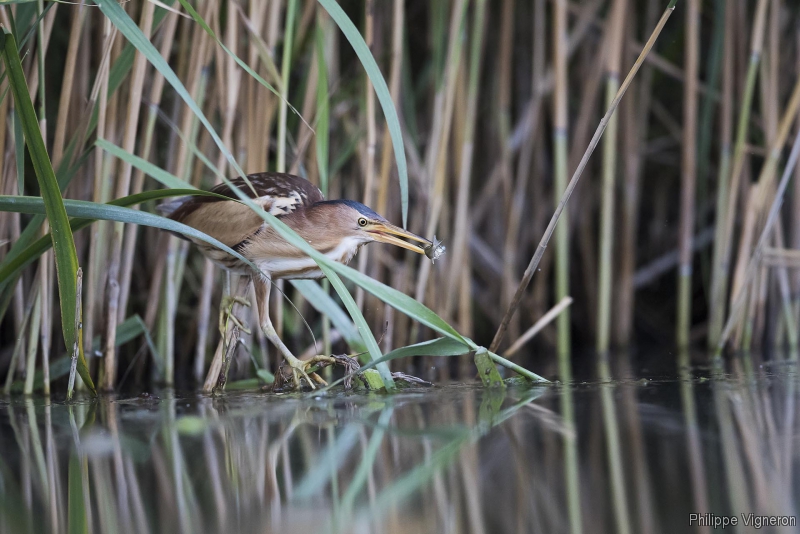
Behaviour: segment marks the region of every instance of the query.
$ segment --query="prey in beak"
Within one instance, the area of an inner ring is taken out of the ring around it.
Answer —
[[[434,261],[444,254],[445,248],[440,241],[435,238],[433,242],[387,222],[371,222],[365,230],[371,234],[374,240],[398,246],[426,256]],[[421,244],[420,245],[410,242],[410,240]]]
[[[410,250],[419,254],[425,254],[425,247],[433,246],[432,242],[413,233],[405,230],[390,223],[372,222],[365,230],[370,233],[374,240],[398,246]],[[399,238],[401,237],[411,241],[416,241],[425,245],[421,246]]]

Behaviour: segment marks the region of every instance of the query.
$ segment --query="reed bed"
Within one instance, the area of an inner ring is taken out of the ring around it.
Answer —
[[[642,2],[589,0],[390,2],[182,0],[173,2],[79,3],[20,2],[0,7],[0,21],[6,30],[0,105],[0,366],[8,390],[66,390],[72,364],[86,384],[108,390],[154,383],[213,387],[230,337],[243,339],[229,364],[228,385],[265,385],[277,368],[278,357],[259,332],[218,334],[215,311],[225,285],[236,285],[186,244],[160,230],[153,208],[164,197],[213,185],[236,174],[285,169],[318,184],[328,197],[363,200],[385,216],[424,236],[444,238],[450,252],[437,264],[374,245],[354,263],[365,278],[340,269],[322,286],[286,284],[273,293],[273,318],[293,352],[369,353],[365,361],[442,335],[463,345],[405,351],[393,368],[436,380],[473,377],[475,368],[449,356],[491,345],[492,359],[513,345],[513,364],[568,381],[588,350],[659,346],[765,349],[798,344],[798,189],[794,183],[780,183],[800,173],[786,164],[800,104],[799,7],[789,1]],[[555,305],[570,296],[573,304],[531,341],[514,344]],[[98,204],[116,203],[112,220],[88,224]],[[590,134],[614,102],[620,104],[601,139]],[[653,47],[639,70],[630,71],[646,44]],[[53,226],[58,238],[54,253],[46,251]],[[83,269],[81,300],[76,293],[78,265]],[[585,148],[599,139],[602,147],[592,158]],[[19,72],[9,67],[15,53],[21,58]],[[44,197],[43,208],[26,197]]]

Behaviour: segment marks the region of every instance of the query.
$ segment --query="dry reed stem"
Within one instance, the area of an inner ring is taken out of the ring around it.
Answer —
[[[447,282],[445,310],[445,317],[450,317],[457,297],[461,299],[462,305],[469,307],[469,294],[462,294],[463,278],[470,278],[469,261],[469,235],[471,234],[469,217],[470,179],[472,173],[478,99],[480,88],[478,81],[481,71],[486,23],[486,0],[478,0],[473,19],[469,64],[468,83],[461,152],[461,159],[456,190],[455,222],[452,240],[452,265]]]
[[[708,344],[709,349],[713,349],[718,341],[722,331],[724,320],[724,312],[713,307],[715,303],[724,302],[727,286],[722,277],[720,271],[724,265],[724,249],[719,244],[724,236],[724,222],[727,217],[727,203],[730,178],[731,146],[733,135],[733,97],[734,53],[733,40],[729,37],[733,34],[734,24],[734,16],[732,7],[727,4],[725,15],[725,35],[723,49],[723,64],[722,97],[720,115],[720,165],[717,188],[714,246],[711,267],[711,280]]]
[[[450,136],[453,119],[456,83],[462,57],[461,51],[463,40],[459,37],[465,30],[467,1],[463,0],[455,0],[452,10],[449,29],[450,38],[444,73],[443,87],[437,93],[435,99],[437,107],[434,112],[434,125],[432,129],[433,138],[426,155],[425,174],[429,189],[429,207],[424,235],[433,236],[440,222],[444,200],[446,184],[447,161],[446,152]],[[424,303],[424,296],[433,263],[424,258],[420,258],[414,299]]]
[[[119,311],[118,321],[122,322],[125,318],[131,288],[135,249],[137,241],[138,229],[135,225],[128,225],[125,230],[124,242],[121,263]],[[156,70],[151,73],[149,95],[145,101],[149,106],[146,125],[140,150],[141,157],[148,159],[151,155],[157,113],[156,109],[161,105],[165,80],[162,74]],[[165,17],[161,31],[161,44],[159,52],[168,61],[177,24],[178,15],[170,14]],[[130,194],[138,194],[144,189],[144,171],[137,169],[133,177],[130,189]],[[139,209],[138,205],[133,209]]]
[[[780,207],[789,181],[800,154],[800,135],[795,140],[788,160],[765,224],[745,273],[743,285],[747,285],[754,275],[759,265],[762,252],[779,214]],[[746,300],[746,291],[740,291],[731,307],[730,313],[717,346],[717,356],[721,353],[736,322]]]
[[[101,387],[106,390],[113,390],[115,386],[117,367],[116,344],[116,327],[120,320],[120,313],[124,316],[125,310],[120,308],[120,286],[119,281],[124,231],[124,224],[117,222],[112,225],[106,286],[107,297],[104,336],[104,380]],[[126,152],[133,153],[138,129],[138,119],[142,98],[145,70],[147,60],[142,53],[136,52],[130,86],[130,90],[122,146]],[[129,163],[123,162],[121,172],[116,183],[115,199],[129,194],[132,167]],[[143,34],[149,39],[155,7],[150,1],[143,4],[139,26]]]

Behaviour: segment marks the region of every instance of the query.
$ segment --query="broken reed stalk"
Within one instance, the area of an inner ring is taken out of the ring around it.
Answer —
[[[509,323],[517,308],[524,292],[539,264],[549,241],[553,234],[557,223],[590,158],[618,105],[645,59],[655,43],[664,26],[674,10],[677,0],[671,0],[633,66],[629,72],[603,118],[597,128],[590,143],[568,185],[555,211],[514,295],[513,299],[504,316],[492,342],[489,352],[495,352],[502,341]]]
[[[688,347],[691,321],[693,241],[695,222],[695,207],[697,160],[697,92],[699,61],[699,28],[700,6],[699,0],[688,0],[686,14],[685,77],[683,100],[683,141],[681,167],[681,189],[679,239],[678,292],[676,331],[677,348],[682,349]]]
[[[768,0],[759,0],[757,7],[751,42],[751,51],[735,142],[731,176],[720,183],[720,189],[725,186],[728,195],[723,204],[718,206],[717,224],[719,228],[718,237],[715,241],[714,262],[712,266],[712,298],[710,306],[709,333],[709,343],[713,345],[719,344],[726,307],[726,293],[728,284],[733,233],[741,176],[743,172],[751,107],[763,44],[764,30]]]
[[[556,0],[554,7],[553,55],[554,69],[554,104],[555,112],[553,138],[554,148],[554,201],[557,207],[562,192],[566,189],[568,181],[567,159],[568,155],[568,102],[569,88],[567,76],[568,67],[567,60],[567,0]],[[565,206],[564,222],[556,228],[555,273],[555,298],[559,301],[568,297],[569,293],[570,248],[569,235],[569,216]],[[557,318],[557,348],[560,379],[567,383],[571,381],[572,373],[570,361],[571,350],[570,313],[566,308]]]
[[[730,314],[725,324],[716,348],[715,357],[719,357],[732,331],[747,300],[747,288],[760,265],[761,255],[778,217],[785,192],[800,155],[800,136],[796,136],[792,149],[770,210],[767,219],[745,273],[742,288],[731,307]]]

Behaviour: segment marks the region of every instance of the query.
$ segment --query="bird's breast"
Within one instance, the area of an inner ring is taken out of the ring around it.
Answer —
[[[251,260],[263,271],[270,274],[273,279],[281,278],[288,279],[314,279],[324,277],[316,262],[308,256],[297,256],[298,252],[296,248],[293,255],[271,253],[266,250],[259,251],[255,248],[247,251]],[[353,258],[359,249],[366,242],[353,238],[345,238],[332,249],[319,251],[332,260],[341,263],[346,264]]]

